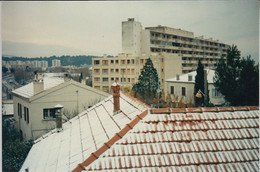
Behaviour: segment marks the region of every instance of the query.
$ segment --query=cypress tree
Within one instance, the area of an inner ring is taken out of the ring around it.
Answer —
[[[201,98],[196,97],[196,93],[197,94],[199,90],[203,92],[204,94],[204,68],[200,60],[199,60],[197,69],[196,71],[197,75],[195,77],[194,93],[195,104],[196,108],[198,106],[202,106],[202,105],[204,101],[204,97],[203,94]]]

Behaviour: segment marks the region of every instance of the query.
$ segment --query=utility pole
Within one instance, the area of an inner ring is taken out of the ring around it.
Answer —
[[[76,90],[77,98],[77,115],[79,112],[78,103],[79,105],[78,100],[78,90]]]
[[[204,98],[204,106],[206,106],[208,102],[208,94],[207,79],[207,69],[204,69],[204,95],[205,93]]]

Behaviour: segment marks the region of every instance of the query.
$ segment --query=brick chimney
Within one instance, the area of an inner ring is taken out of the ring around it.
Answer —
[[[114,107],[114,111],[113,109],[114,114],[120,112],[120,99],[119,101],[120,97],[120,85],[116,82],[115,81],[112,85],[113,93]]]
[[[40,92],[44,90],[44,87],[43,76],[38,74],[36,70],[34,73],[33,87],[33,91],[34,95],[39,93]]]

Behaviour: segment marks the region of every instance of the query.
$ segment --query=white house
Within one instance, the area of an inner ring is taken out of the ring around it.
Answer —
[[[167,80],[166,79],[167,95],[169,94],[171,95],[173,99],[177,97],[178,97],[178,102],[182,97],[183,102],[186,104],[191,102],[194,103],[194,91],[195,77],[197,74],[198,73],[195,71],[188,73],[171,78]],[[213,79],[215,75],[215,71],[210,69],[206,69],[207,74],[207,78],[209,94],[210,102],[215,105],[221,105],[225,103],[225,99],[224,98],[216,89],[213,83]],[[204,94],[204,90],[200,90],[203,92]]]
[[[24,138],[29,139],[35,139],[54,128],[55,128],[55,114],[54,105],[60,104],[64,106],[63,110],[63,117],[64,121],[65,121],[82,111],[95,104],[110,95],[85,85],[72,80],[61,77],[44,77],[36,74],[33,82],[28,84],[13,91],[14,113],[14,117],[16,121],[16,128],[20,131]]]

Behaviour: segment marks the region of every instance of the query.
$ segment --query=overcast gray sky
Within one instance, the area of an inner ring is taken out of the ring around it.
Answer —
[[[32,57],[40,56],[63,55],[82,55],[87,54],[98,55],[107,54],[116,55],[122,51],[121,42],[121,22],[127,20],[127,18],[133,18],[142,23],[143,27],[162,25],[194,32],[195,36],[203,35],[207,38],[211,37],[225,43],[237,45],[243,56],[250,54],[258,61],[259,55],[259,33],[258,29],[259,23],[258,16],[259,5],[257,0],[243,1],[237,0],[235,1],[145,1],[139,2],[135,1],[129,2],[63,2],[2,2],[2,53],[6,55],[12,55]]]

